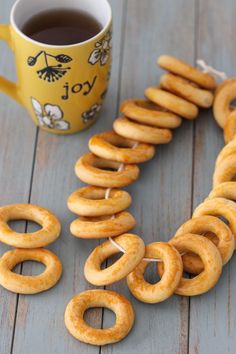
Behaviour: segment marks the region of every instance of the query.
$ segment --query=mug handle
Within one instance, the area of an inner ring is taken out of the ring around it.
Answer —
[[[0,91],[4,92],[6,94],[20,103],[20,101],[16,84],[1,76],[0,77]],[[11,46],[11,42],[10,25],[6,24],[0,24],[0,39],[6,41],[9,46]]]

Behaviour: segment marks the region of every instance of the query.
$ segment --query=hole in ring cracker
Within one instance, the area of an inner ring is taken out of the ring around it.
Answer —
[[[172,134],[171,130],[162,128],[153,127],[146,125],[137,123],[132,121],[125,117],[120,117],[115,120],[113,124],[113,128],[116,133],[126,138],[135,140],[139,142],[151,144],[165,144],[169,143],[172,139]]]
[[[11,246],[19,248],[33,248],[42,247],[47,245],[55,241],[59,237],[61,229],[60,223],[58,219],[48,210],[39,206],[30,204],[15,204],[11,205],[0,207],[0,241]],[[35,222],[41,225],[43,228],[35,232],[29,233],[19,233],[10,228],[7,223],[12,220],[30,220]]]
[[[200,256],[204,266],[204,270],[198,275],[191,279],[189,279],[182,277],[178,286],[175,291],[176,294],[186,296],[193,296],[202,294],[210,290],[217,282],[221,274],[222,270],[222,261],[221,256],[218,250],[214,244],[204,236],[188,233],[188,234],[177,236],[172,239],[168,242],[177,249],[179,253],[183,253],[192,252]],[[163,263],[159,263],[158,268],[159,274],[162,275],[164,270],[163,267]]]
[[[87,186],[79,189],[73,192],[69,197],[67,201],[68,208],[73,212],[79,215],[95,217],[98,216],[112,215],[117,213],[126,209],[131,205],[132,199],[129,193],[126,191],[118,189],[112,189],[109,194],[109,198],[105,199],[105,196],[107,189],[101,187],[91,186]]]
[[[224,128],[228,117],[230,113],[231,113],[233,109],[230,105],[232,101],[236,98],[236,78],[229,78],[231,79],[227,79],[220,84],[218,86],[216,90],[215,95],[213,106],[213,109],[214,117],[217,122],[221,128]]]
[[[125,138],[118,135],[113,131],[109,131],[94,135],[89,141],[89,148],[91,152],[100,157],[106,159],[123,163],[133,164],[134,163],[141,163],[151,159],[155,155],[155,150],[154,146],[149,144],[141,143],[136,146],[133,145],[137,142],[130,139]]]
[[[180,281],[182,274],[183,270],[183,266],[182,262],[181,257],[177,250],[169,244],[161,242],[157,242],[146,245],[145,258],[160,258],[164,263],[164,272],[162,277],[160,281],[155,284],[151,284],[145,281],[144,277],[144,273],[149,263],[148,261],[144,260],[127,276],[127,284],[132,294],[139,300],[143,302],[150,303],[157,303],[165,300],[171,296],[174,292]]]
[[[204,236],[208,238],[212,237],[207,234],[213,235],[212,234],[216,237],[216,244],[214,239],[210,238],[211,241],[215,244],[219,251],[221,255],[223,265],[229,261],[233,254],[235,246],[235,242],[234,237],[231,231],[227,225],[222,221],[216,217],[207,215],[205,215],[190,219],[180,226],[176,233],[174,237],[184,234],[190,233],[194,234],[198,234]],[[186,271],[193,274],[198,274],[202,272],[204,268],[203,264],[199,256],[195,254],[188,253],[184,255],[183,254],[182,259],[185,272]]]
[[[94,345],[104,345],[114,343],[119,341],[126,337],[130,331],[133,325],[135,316],[133,308],[130,302],[124,296],[113,291],[107,290],[93,289],[95,290],[88,290],[83,292],[78,295],[74,296],[67,306],[65,312],[64,321],[65,319],[65,325],[72,336],[73,336],[80,341]],[[95,307],[104,307],[109,309],[115,313],[116,317],[116,322],[112,327],[100,329],[94,328],[87,324],[84,319],[84,314],[86,310]]]
[[[182,121],[181,117],[178,116],[171,112],[167,111],[161,107],[157,105],[152,102],[145,99],[128,99],[123,101],[120,107],[120,111],[127,117],[132,120],[148,125],[155,126],[161,128],[176,128],[180,126]]]
[[[133,164],[125,164],[123,171],[117,171],[120,167],[120,163],[113,161],[106,160],[98,157],[91,153],[87,153],[80,158],[76,163],[75,168],[75,172],[78,177],[84,182],[92,185],[109,188],[114,188],[126,186],[134,182],[138,178],[139,174],[139,169],[137,165]],[[109,171],[104,169],[108,168],[116,170],[116,171]]]
[[[96,247],[89,256],[85,263],[84,269],[84,273],[85,277],[91,284],[99,286],[111,284],[120,280],[127,276],[140,262],[144,256],[145,252],[145,246],[143,240],[139,236],[132,234],[124,234],[114,238],[115,242],[119,244],[126,252],[116,262],[104,269],[101,269],[101,266],[104,261],[111,256],[120,252],[118,248],[113,245],[109,240]]]
[[[99,238],[114,237],[124,233],[130,230],[135,226],[136,222],[134,218],[130,213],[126,211],[122,211],[122,212],[115,214],[114,217],[107,216],[95,217],[81,217],[73,221],[70,226],[70,230],[73,235],[80,238]]]
[[[60,278],[62,271],[62,267],[61,263],[59,259],[55,254],[48,250],[41,248],[35,249],[16,249],[8,251],[1,256],[0,261],[0,285],[1,285],[8,290],[16,293],[25,294],[35,294],[47,290],[52,287],[57,283]],[[25,261],[29,261],[29,260],[38,262],[43,263],[46,267],[45,271],[38,275],[32,276],[27,276],[19,274],[12,272],[12,269],[18,264]]]

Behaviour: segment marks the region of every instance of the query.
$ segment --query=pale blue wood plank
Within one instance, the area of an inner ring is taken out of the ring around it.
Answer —
[[[16,203],[27,203],[29,197],[30,183],[33,159],[36,128],[28,116],[27,112],[15,102],[8,97],[1,93],[0,96],[0,124],[1,128],[0,151],[0,205]],[[0,287],[0,353],[6,354],[10,352],[13,331],[17,296]],[[15,66],[12,53],[5,43],[0,41],[0,75],[7,76],[10,80],[15,80]],[[12,0],[6,1],[0,0],[0,22],[9,23],[9,17],[10,9],[14,1]],[[0,242],[0,256],[9,248]],[[25,228],[25,222],[15,226],[17,230],[22,232]]]
[[[235,322],[236,314],[235,310],[236,306],[236,275],[234,271],[236,264],[235,258],[232,259],[229,265],[226,265],[220,280],[215,288],[207,294],[191,299],[190,326],[189,352],[205,354],[212,353],[216,354],[229,353],[235,353],[236,339],[236,334]],[[222,71],[224,71],[229,75],[235,76],[235,58],[234,54],[236,49],[234,34],[236,30],[236,24],[234,19],[234,15],[236,10],[236,3],[232,0],[227,0],[223,2],[211,0],[200,0],[199,11],[197,56],[204,59],[211,65]],[[217,126],[211,110],[202,114],[197,124],[196,131],[194,181],[194,194],[193,203],[195,207],[207,196],[212,186],[212,176],[216,157],[224,143],[223,138],[223,131]]]
[[[156,67],[156,59],[160,54],[167,53],[178,56],[190,62],[194,60],[194,1],[150,1],[146,2],[132,0],[128,2],[124,52],[121,81],[121,99],[132,97],[142,97],[145,87],[157,84],[162,71]],[[191,208],[192,145],[192,123],[186,122],[175,134],[174,141],[167,146],[157,147],[156,157],[148,163],[143,165],[141,176],[138,181],[129,188],[134,200],[131,209],[137,220],[136,233],[142,236],[146,243],[161,240],[166,241],[171,238],[177,227],[190,216]],[[149,305],[138,302],[130,294],[124,280],[110,287],[128,296],[134,306],[136,314],[136,322],[131,334],[122,342],[102,349],[102,353],[127,353],[131,354],[138,353],[162,354],[167,353],[187,353],[188,311],[188,300],[180,297],[174,296],[166,302],[155,305]],[[104,326],[111,322],[110,314],[105,311]]]

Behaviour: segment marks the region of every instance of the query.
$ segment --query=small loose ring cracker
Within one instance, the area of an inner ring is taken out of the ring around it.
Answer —
[[[65,324],[70,334],[80,341],[94,345],[104,345],[118,342],[128,335],[133,325],[135,316],[133,308],[130,302],[123,296],[113,291],[96,289],[94,290],[90,290],[83,292],[76,296],[74,296],[67,306],[65,313]],[[97,307],[102,307],[107,308],[114,312],[116,316],[116,322],[112,327],[100,329],[94,328],[86,323],[84,317],[85,311],[91,308],[95,308]]]
[[[84,182],[92,185],[109,188],[114,188],[126,186],[134,182],[138,178],[139,174],[139,169],[137,165],[133,164],[125,164],[123,170],[119,171],[118,170],[121,165],[117,162],[107,160],[97,157],[91,153],[87,153],[80,158],[76,163],[75,168],[75,172],[78,177]],[[112,170],[106,170],[106,168],[110,169]]]
[[[215,243],[215,239],[212,238],[212,233],[216,238],[216,246],[221,254],[222,260],[223,265],[229,261],[233,254],[235,246],[235,242],[234,237],[230,229],[224,222],[217,218],[213,216],[209,216],[205,215],[207,216],[202,216],[191,219],[184,223],[177,231],[174,237],[184,234],[190,233],[205,236]],[[202,272],[204,268],[203,264],[200,257],[195,254],[188,253],[182,256],[184,270],[190,273],[194,274],[198,274]]]
[[[236,242],[236,203],[230,200],[224,198],[216,197],[218,198],[208,199],[206,200],[202,203],[195,209],[193,214],[193,218],[204,215],[211,215],[219,217],[224,217],[229,223],[229,227],[231,230],[234,236]]]
[[[61,229],[60,223],[58,219],[48,210],[39,206],[30,204],[15,204],[11,205],[0,207],[0,241],[8,245],[13,246],[19,248],[33,248],[42,247],[47,245],[55,241],[59,237]],[[7,223],[14,220],[28,220],[33,221],[37,223],[43,227],[39,230],[31,233],[19,233],[13,230]]]
[[[224,128],[228,117],[231,112],[232,112],[233,108],[231,107],[231,103],[236,97],[236,78],[229,78],[231,79],[226,79],[224,82],[219,85],[215,93],[215,97],[214,101],[213,108],[214,117],[221,128]]]
[[[131,205],[132,199],[129,193],[123,190],[115,189],[111,190],[107,199],[105,197],[107,189],[101,187],[91,186],[87,186],[79,189],[73,192],[69,197],[67,201],[68,208],[73,212],[78,215],[94,217],[109,215],[113,215],[126,209]]]
[[[168,242],[177,249],[179,253],[184,253],[191,252],[196,254],[200,257],[202,261],[204,266],[204,270],[198,275],[191,279],[189,279],[182,277],[178,286],[175,291],[176,294],[186,296],[194,296],[202,294],[210,290],[217,282],[221,274],[222,270],[222,261],[221,256],[218,250],[214,244],[209,240],[205,237],[189,233],[188,234],[182,235],[173,238]],[[159,262],[158,267],[159,274],[163,274],[163,264]]]
[[[155,126],[161,128],[176,128],[180,126],[182,121],[181,117],[165,110],[161,107],[155,104],[150,101],[143,99],[129,99],[123,101],[120,107],[120,111],[127,117],[132,120],[148,125]]]
[[[116,133],[126,138],[135,140],[139,142],[151,144],[165,144],[169,143],[172,139],[172,133],[170,129],[159,128],[137,123],[132,121],[125,117],[120,117],[115,120],[113,124],[113,128]]]
[[[0,285],[1,285],[8,290],[15,293],[26,294],[34,294],[39,293],[48,289],[52,287],[57,283],[61,276],[62,270],[62,266],[60,261],[58,257],[50,251],[42,248],[35,249],[16,249],[8,251],[1,256],[0,261]],[[29,260],[43,263],[46,267],[43,273],[33,276],[28,276],[15,273],[12,270],[16,265],[25,261],[31,261]]]
[[[165,300],[173,294],[175,290],[178,285],[182,275],[183,266],[180,254],[171,245],[161,242],[156,242],[150,244],[146,246],[145,258],[159,258],[163,261],[164,267],[164,272],[162,277],[160,281],[155,284],[151,284],[144,280],[144,274],[149,262],[144,259],[127,277],[127,284],[132,294],[139,300],[146,303],[157,303]]]
[[[165,91],[157,87],[150,87],[145,89],[145,95],[148,99],[157,104],[184,118],[191,120],[196,118],[198,114],[198,107],[194,104],[190,102],[189,102],[182,98],[177,96],[174,94],[167,91]]]
[[[197,84],[201,87],[211,90],[215,89],[216,85],[216,81],[215,81],[214,77],[207,73],[204,73],[198,69],[190,65],[183,61],[172,56],[164,55],[163,55],[158,58],[158,63],[160,67],[172,73],[180,76]]]
[[[231,140],[235,138],[236,134],[236,110],[234,109],[228,116],[226,120],[226,122],[224,128],[224,139],[226,144],[230,142]]]
[[[139,236],[132,234],[124,234],[119,236],[114,239],[117,244],[123,248],[125,252],[116,262],[104,269],[101,268],[102,263],[108,258],[120,252],[118,248],[113,245],[109,240],[100,245],[95,248],[88,258],[85,264],[84,271],[85,278],[92,284],[99,286],[108,285],[118,281],[122,279],[128,275],[140,262],[144,256],[145,250],[145,246],[143,240]]]
[[[165,89],[175,94],[176,94],[200,107],[207,108],[211,107],[211,106],[213,102],[213,93],[207,90],[202,89],[197,86],[196,85],[181,77],[171,74],[165,74],[161,77],[160,82],[161,88]]]
[[[114,237],[124,233],[130,230],[135,226],[136,222],[134,218],[130,213],[126,211],[122,211],[122,212],[115,214],[114,217],[109,216],[93,217],[81,217],[73,221],[70,226],[70,230],[73,235],[80,238],[99,238]]]
[[[89,148],[91,152],[100,157],[105,159],[119,162],[124,163],[132,164],[137,163],[141,163],[151,159],[155,153],[155,149],[153,145],[142,143],[140,143],[135,147],[136,142],[132,140],[122,137],[111,131],[95,134],[89,141]]]

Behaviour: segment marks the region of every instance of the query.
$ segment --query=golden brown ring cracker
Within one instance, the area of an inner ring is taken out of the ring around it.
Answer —
[[[126,209],[131,205],[132,199],[129,193],[126,191],[118,189],[112,189],[109,194],[109,198],[106,198],[106,193],[107,189],[105,188],[93,186],[87,186],[79,189],[75,191],[68,197],[67,204],[69,209],[76,214],[83,216],[88,216],[93,217],[109,215],[115,214],[122,211]]]
[[[143,302],[150,303],[157,303],[165,300],[173,294],[175,290],[178,285],[182,275],[183,266],[180,254],[171,246],[169,244],[161,242],[157,242],[146,245],[145,258],[157,258],[162,260],[164,265],[164,273],[160,281],[154,284],[148,283],[144,278],[144,274],[147,267],[149,263],[144,259],[127,277],[127,284],[132,294],[139,300]]]
[[[109,188],[114,188],[126,186],[134,182],[138,178],[139,174],[139,169],[137,165],[133,164],[125,164],[123,169],[119,172],[120,163],[103,159],[96,156],[90,153],[87,153],[80,158],[76,163],[75,168],[75,172],[78,177],[84,182],[92,185]],[[107,169],[113,169],[111,170],[105,170]]]
[[[155,155],[155,150],[154,146],[150,144],[140,143],[138,144],[133,140],[122,137],[114,132],[110,131],[108,132],[100,133],[95,135],[90,139],[89,144],[89,148],[91,152],[100,157],[105,159],[119,162],[128,164],[141,163],[151,159]]]
[[[204,269],[201,273],[190,279],[182,277],[175,291],[176,294],[186,296],[194,296],[202,294],[210,290],[217,282],[221,274],[222,270],[222,261],[221,256],[218,250],[214,244],[209,240],[205,237],[189,233],[188,234],[182,235],[173,238],[168,242],[177,249],[179,253],[186,253],[191,252],[197,254],[201,259],[204,265]],[[163,263],[158,263],[158,269],[161,275],[163,272]]]
[[[229,227],[231,230],[234,236],[234,237],[236,241],[236,203],[232,201],[225,198],[217,197],[218,198],[207,199],[202,203],[195,209],[193,214],[193,218],[204,215],[211,215],[219,217],[224,217],[229,223]]]
[[[129,273],[133,271],[135,267],[139,264],[144,256],[145,250],[145,246],[143,240],[139,236],[132,234],[123,234],[113,239],[119,246],[123,248],[125,252],[116,262],[104,269],[101,268],[102,263],[108,258],[120,252],[118,248],[112,244],[109,240],[97,246],[92,252],[88,258],[85,263],[84,269],[84,273],[85,277],[91,284],[99,286],[108,285],[118,281],[126,277]]]
[[[71,233],[75,236],[81,238],[99,238],[114,237],[124,233],[130,230],[135,226],[136,222],[134,217],[130,213],[126,211],[122,211],[114,215],[114,217],[109,216],[93,217],[82,217],[78,218],[71,223],[70,228]]]
[[[161,128],[169,128],[173,129],[178,127],[181,125],[182,119],[177,115],[171,112],[166,111],[166,110],[150,101],[143,99],[129,99],[123,101],[121,105],[120,110],[124,115],[130,119],[140,123]]]
[[[11,246],[19,248],[33,248],[42,247],[47,245],[55,241],[59,237],[61,229],[60,223],[56,216],[48,210],[39,206],[31,204],[14,204],[0,207],[0,241]],[[43,227],[39,230],[31,233],[19,233],[13,230],[7,223],[14,220],[28,220],[33,221]]]
[[[161,55],[158,59],[158,64],[164,69],[170,72],[186,79],[193,82],[206,89],[212,90],[216,88],[216,82],[213,76],[207,73],[205,73],[198,69],[190,65],[183,61],[172,56],[166,55]]]
[[[66,308],[64,319],[65,319],[65,324],[70,334],[80,341],[94,345],[104,345],[118,342],[128,335],[133,325],[135,316],[133,308],[130,302],[123,296],[113,291],[97,289],[95,290],[88,290],[73,297]],[[116,317],[115,323],[112,327],[100,329],[94,328],[85,322],[84,316],[85,310],[96,307],[104,307],[109,309],[115,313]]]
[[[174,113],[184,118],[191,120],[196,118],[198,114],[198,107],[194,104],[190,102],[189,102],[182,98],[177,96],[171,92],[165,91],[157,87],[150,87],[145,89],[145,96],[151,101],[159,105],[164,108],[169,110]]]
[[[231,103],[236,97],[236,78],[229,78],[231,79],[227,79],[220,84],[217,88],[215,95],[213,106],[213,110],[214,116],[217,122],[220,126],[222,128],[224,128],[228,117],[231,112],[232,112]]]
[[[216,165],[213,175],[213,188],[220,184],[224,182],[232,181],[233,180],[236,173],[236,153],[227,156],[222,159],[221,162]]]
[[[8,251],[1,256],[0,261],[0,285],[9,290],[15,293],[26,294],[34,294],[39,293],[48,289],[52,287],[57,283],[60,278],[62,271],[62,267],[61,263],[59,259],[55,254],[48,250],[41,248],[35,249],[16,249]],[[41,274],[32,276],[28,276],[15,273],[12,270],[16,265],[25,261],[30,261],[28,260],[40,262],[44,264],[46,268]]]
[[[200,88],[194,84],[183,78],[172,74],[167,73],[162,76],[160,80],[160,86],[164,89],[173,93],[187,100],[200,107],[207,108],[211,107],[213,100],[213,93],[207,90]]]
[[[219,197],[231,200],[232,201],[236,202],[236,185],[235,181],[231,181],[229,182],[224,182],[220,184],[217,185],[210,193],[207,199],[210,199]]]
[[[113,128],[117,134],[118,134],[129,139],[132,139],[139,142],[150,144],[165,144],[169,143],[172,139],[172,133],[170,129],[159,128],[137,123],[132,121],[125,117],[120,117],[115,120],[113,124]]]
[[[184,234],[189,233],[196,234],[208,237],[209,232],[210,233],[216,236],[217,241],[216,246],[221,254],[222,260],[223,265],[229,261],[233,254],[235,246],[235,240],[233,235],[231,231],[227,225],[217,217],[207,215],[203,215],[189,220],[180,226],[176,233],[174,237]],[[203,264],[199,256],[192,254],[186,253],[188,254],[183,255],[182,258],[185,272],[186,271],[193,274],[198,274],[203,271]]]
[[[236,132],[236,111],[235,109],[228,115],[224,128],[224,140],[226,144],[228,143],[235,138]]]

